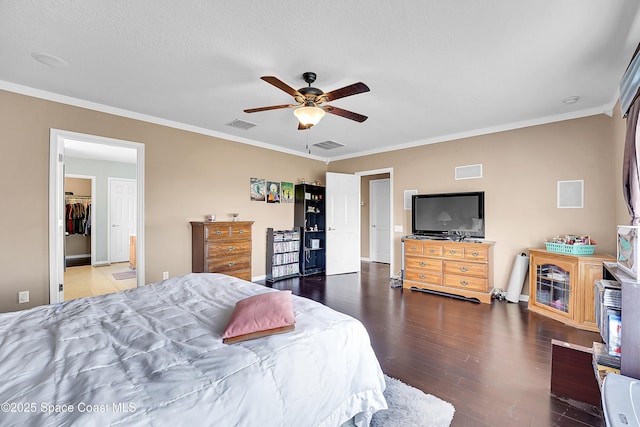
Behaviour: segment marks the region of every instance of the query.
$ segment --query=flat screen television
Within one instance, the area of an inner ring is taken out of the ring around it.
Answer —
[[[468,237],[477,238],[485,238],[484,205],[484,192],[466,192],[464,193],[420,194],[412,196],[412,234],[419,236],[428,236],[461,239]]]

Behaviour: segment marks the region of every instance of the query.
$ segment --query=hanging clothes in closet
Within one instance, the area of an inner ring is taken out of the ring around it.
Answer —
[[[82,234],[87,236],[91,235],[91,198],[71,197],[66,199],[65,203],[66,205],[65,226],[67,234]]]

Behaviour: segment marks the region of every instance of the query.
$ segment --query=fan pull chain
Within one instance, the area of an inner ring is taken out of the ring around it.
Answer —
[[[308,152],[308,154],[311,154],[310,147],[310,133],[311,127],[307,127],[307,138],[306,149]]]

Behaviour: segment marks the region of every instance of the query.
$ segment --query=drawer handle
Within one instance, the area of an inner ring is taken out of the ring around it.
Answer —
[[[467,286],[469,284],[466,280],[462,280],[461,282],[460,280],[460,284],[464,286]]]
[[[228,267],[232,267],[235,263],[233,262],[228,262]]]
[[[234,249],[235,251],[235,247],[233,246],[229,246],[228,249],[229,252],[233,251]]]
[[[480,254],[479,253],[478,251],[474,251],[470,254],[472,254],[472,256],[476,257]]]
[[[432,248],[428,251],[431,253],[435,253],[435,249]]]
[[[418,264],[422,267],[425,267],[427,264],[424,262],[420,262],[420,264]]]
[[[454,249],[450,249],[450,254],[455,254],[457,251]]]
[[[467,272],[468,270],[468,268],[464,266],[462,266],[461,268],[460,266],[460,271],[463,272]]]
[[[219,230],[217,230],[216,233],[216,235],[220,235],[223,233]]]
[[[422,274],[419,276],[421,279],[426,279],[426,275]]]
[[[242,234],[244,233],[244,230],[239,230],[239,233]]]
[[[415,247],[411,247],[411,251],[415,252],[417,249]]]

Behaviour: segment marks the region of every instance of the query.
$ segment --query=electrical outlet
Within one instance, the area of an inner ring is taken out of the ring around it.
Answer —
[[[18,292],[18,303],[28,303],[29,301],[29,291],[22,291]]]
[[[169,279],[169,272],[163,272],[162,275],[162,279],[164,280]]]

